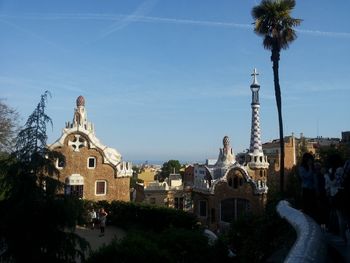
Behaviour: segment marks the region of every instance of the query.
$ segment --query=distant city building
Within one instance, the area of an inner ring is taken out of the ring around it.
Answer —
[[[181,175],[176,173],[172,173],[162,182],[157,181],[149,182],[144,188],[144,194],[145,198],[143,202],[153,205],[162,206],[178,209],[182,210],[189,211],[192,206],[191,196],[190,192],[185,190]]]
[[[291,134],[293,135],[284,137],[285,163],[285,170],[286,178],[285,183],[287,184],[289,175],[292,170],[297,164],[300,160],[303,153],[308,152],[312,154],[318,159],[318,150],[321,148],[334,147],[338,148],[341,142],[340,138],[331,138],[319,136],[315,138],[305,137],[303,133],[301,133],[299,138],[295,137],[293,133]],[[270,164],[269,173],[269,179],[268,183],[270,186],[279,187],[280,155],[280,149],[279,138],[270,142],[263,143],[263,150],[267,157]]]
[[[187,187],[193,187],[194,177],[194,165],[189,165],[185,168],[184,175],[184,185],[185,189]]]
[[[64,193],[67,195],[73,195],[82,198],[95,201],[104,200],[112,201],[117,200],[130,201],[130,178],[133,172],[131,163],[123,161],[120,153],[115,149],[103,145],[97,137],[96,137],[93,124],[87,120],[87,115],[84,97],[79,96],[76,101],[76,107],[74,111],[73,122],[68,122],[63,130],[61,137],[55,142],[49,146],[50,149],[62,154],[62,157],[56,160],[56,167],[59,171],[59,179],[65,184]]]
[[[146,165],[148,166],[142,166],[141,168],[141,172],[137,175],[138,179],[142,180],[145,186],[147,186],[150,182],[154,181],[156,176],[160,171],[161,170],[150,165]]]
[[[341,141],[344,143],[349,143],[350,141],[350,131],[346,131],[342,132],[342,137]]]

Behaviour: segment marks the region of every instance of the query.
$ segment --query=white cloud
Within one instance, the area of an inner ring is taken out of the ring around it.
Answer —
[[[199,20],[176,18],[172,18],[152,16],[146,16],[146,14],[150,12],[156,4],[157,0],[147,0],[137,7],[135,11],[130,15],[120,14],[83,13],[50,13],[46,14],[34,13],[30,13],[18,15],[8,15],[4,14],[0,15],[0,21],[9,25],[15,28],[42,40],[52,45],[58,47],[55,43],[47,40],[38,35],[23,28],[7,20],[12,19],[46,20],[97,20],[114,21],[115,23],[105,29],[99,37],[99,39],[103,38],[113,33],[126,27],[131,23],[161,23],[176,24],[200,26],[213,27],[219,27],[243,29],[247,29],[252,30],[253,26],[252,24],[247,24],[227,22]],[[314,36],[336,38],[350,38],[350,32],[338,32],[317,30],[301,29],[295,29],[299,33]]]

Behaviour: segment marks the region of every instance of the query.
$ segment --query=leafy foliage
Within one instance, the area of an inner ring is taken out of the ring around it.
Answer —
[[[176,173],[180,173],[181,165],[179,161],[177,160],[170,160],[166,162],[164,162],[162,167],[159,176],[158,175],[159,180],[164,180],[167,176],[168,178],[170,174],[175,172]]]
[[[319,158],[319,160],[324,166],[325,167],[329,168],[333,165],[331,165],[332,161],[335,157],[345,160],[347,156],[347,151],[346,147],[337,147],[334,145],[327,147],[319,147],[317,151],[317,154]]]
[[[17,130],[17,125],[16,121],[18,120],[18,113],[12,108],[5,104],[3,100],[0,100],[0,153],[6,152],[10,152],[12,149],[14,137]]]
[[[219,258],[221,262],[228,262],[227,254],[227,250],[223,249],[220,250],[221,247],[209,247],[207,238],[198,230],[190,230],[178,228],[169,228],[159,233],[155,233],[151,231],[132,231],[119,243],[115,241],[109,245],[102,248],[91,256],[88,261],[92,263],[95,262],[167,262],[171,263],[180,262],[216,262]],[[218,255],[218,252],[223,253],[223,255]]]
[[[280,218],[275,210],[278,199],[275,199],[269,203],[264,214],[260,216],[248,215],[232,223],[231,229],[227,237],[237,252],[237,259],[241,262],[266,262],[276,251],[280,251],[285,257],[296,238],[296,234],[294,230],[285,220]],[[279,257],[278,263],[283,261],[283,259]],[[267,262],[278,262],[272,260]]]
[[[111,224],[130,229],[135,227],[149,230],[160,231],[170,227],[175,227],[187,229],[192,229],[196,228],[197,218],[192,214],[190,214],[183,211],[169,208],[152,206],[151,205],[127,202],[119,201],[113,201],[110,203],[103,201],[96,204],[92,205],[97,208],[103,207],[107,210],[109,214],[108,218]]]
[[[275,49],[279,51],[282,49],[287,49],[290,43],[295,40],[297,36],[293,27],[300,25],[303,20],[292,18],[290,15],[295,6],[295,0],[263,0],[260,5],[254,7],[252,11],[252,15],[255,20],[255,25],[254,30],[256,33],[264,38],[263,44],[266,49],[270,50]]]
[[[68,230],[74,228],[82,210],[82,206],[79,200],[59,195],[61,184],[57,178],[58,172],[54,166],[54,160],[58,157],[57,153],[49,151],[46,146],[46,124],[52,124],[51,119],[45,114],[46,103],[48,92],[45,92],[35,110],[29,117],[24,128],[18,135],[15,153],[8,158],[1,161],[0,166],[2,173],[0,188],[4,198],[0,202],[0,237],[5,245],[5,253],[0,256],[0,260],[20,262],[75,262],[77,258],[84,260],[84,254],[88,247],[87,242]]]

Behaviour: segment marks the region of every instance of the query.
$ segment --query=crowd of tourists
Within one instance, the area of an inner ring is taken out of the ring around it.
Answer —
[[[299,167],[299,175],[301,179],[302,187],[302,211],[312,217],[325,230],[330,231],[341,236],[343,240],[347,243],[347,231],[349,231],[350,223],[350,159],[344,162],[340,156],[336,154],[329,157],[327,161],[327,167],[322,166],[320,162],[315,161],[313,155],[309,153],[304,153],[301,164]]]

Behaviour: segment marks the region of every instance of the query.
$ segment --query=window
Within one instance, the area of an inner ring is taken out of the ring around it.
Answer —
[[[183,210],[183,202],[184,198],[182,197],[175,197],[174,204],[174,208],[177,209]]]
[[[88,168],[90,169],[94,169],[96,166],[96,158],[94,157],[89,157],[88,160]]]
[[[233,181],[231,177],[230,177],[228,181],[228,184],[231,188],[233,184]]]
[[[220,215],[221,221],[227,222],[231,222],[234,220],[236,220],[245,214],[250,211],[250,205],[248,200],[244,199],[230,198],[232,199],[226,199],[221,201],[220,210]]]
[[[95,188],[95,195],[106,195],[107,185],[107,183],[108,182],[100,180],[102,181],[96,181]]]
[[[65,188],[65,194],[68,195],[74,196],[79,198],[83,198],[83,185],[66,185]]]
[[[234,176],[233,184],[233,188],[236,189],[238,188],[238,177],[236,176]]]
[[[207,217],[207,202],[204,200],[200,201],[199,202],[199,215],[202,217]]]
[[[215,223],[216,218],[215,217],[215,210],[213,207],[211,210],[211,223]]]
[[[63,157],[59,157],[56,161],[56,167],[59,169],[63,169],[65,166],[65,158]]]

